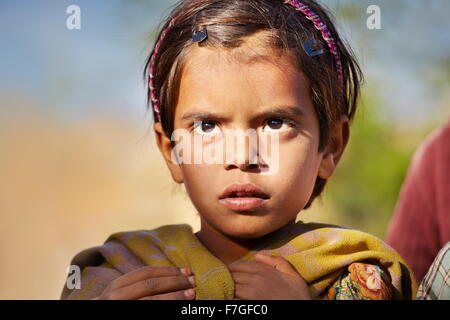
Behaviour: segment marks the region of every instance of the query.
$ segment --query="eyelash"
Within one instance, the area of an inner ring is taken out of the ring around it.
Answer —
[[[284,123],[293,128],[295,128],[298,126],[297,125],[296,121],[286,117],[280,117],[282,116],[278,117],[274,117],[266,119],[263,124],[266,125],[267,125],[269,121],[274,120],[280,120]],[[196,123],[192,123],[189,128],[189,131],[193,131],[194,130],[205,122],[210,122],[216,124],[214,125],[218,125],[218,121],[212,119],[206,118],[202,119],[197,119],[198,123],[196,127],[194,124]]]

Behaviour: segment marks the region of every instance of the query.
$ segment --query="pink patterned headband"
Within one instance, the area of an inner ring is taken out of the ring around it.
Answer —
[[[343,87],[343,73],[341,60],[337,48],[336,43],[325,23],[323,23],[319,16],[306,5],[300,1],[296,0],[284,0],[284,4],[289,4],[299,11],[309,20],[313,22],[315,28],[321,32],[322,37],[325,41],[332,55],[333,55],[337,74],[342,89]],[[156,90],[154,86],[154,65],[157,54],[158,55],[161,44],[167,33],[174,25],[176,21],[176,17],[174,17],[162,32],[154,48],[150,59],[149,70],[149,87],[152,106],[158,122],[161,122],[160,108],[156,93]],[[195,32],[193,28],[193,42],[202,42],[207,36],[206,28],[199,32]]]

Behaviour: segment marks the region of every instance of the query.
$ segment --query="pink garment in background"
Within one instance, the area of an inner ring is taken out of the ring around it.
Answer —
[[[440,249],[450,240],[450,121],[445,126],[434,131],[422,144],[414,156],[399,196],[394,215],[390,223],[385,241],[401,254],[413,271],[418,281],[420,282],[433,262]]]

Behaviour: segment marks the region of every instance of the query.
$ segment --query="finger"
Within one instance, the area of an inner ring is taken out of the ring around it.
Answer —
[[[231,272],[242,272],[255,273],[262,272],[266,270],[267,270],[267,265],[262,263],[258,261],[248,261],[238,260],[229,265],[228,266],[228,267]]]
[[[110,292],[108,298],[113,300],[118,299],[129,299],[131,300],[138,299],[145,296],[151,296],[164,293],[186,289],[193,288],[194,286],[189,280],[187,276],[183,275],[175,276],[153,278],[149,278],[132,284],[124,287],[119,288]]]
[[[244,284],[249,284],[255,281],[257,274],[245,272],[231,272],[231,275],[235,283]]]
[[[110,289],[117,289],[149,278],[153,278],[169,276],[176,276],[182,274],[180,268],[173,266],[146,266],[130,272],[118,278],[111,283]]]
[[[185,290],[181,290],[173,292],[155,295],[153,296],[148,296],[138,299],[141,300],[191,300],[195,298],[195,290],[191,289],[192,291]]]
[[[293,266],[284,258],[280,256],[271,256],[260,253],[259,253],[255,255],[255,260],[259,262],[264,263],[276,269],[281,272],[291,275],[299,276],[299,274]]]

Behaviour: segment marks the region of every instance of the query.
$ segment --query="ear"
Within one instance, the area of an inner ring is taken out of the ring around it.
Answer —
[[[318,172],[318,176],[323,179],[328,179],[333,174],[346,146],[348,142],[349,136],[349,121],[347,116],[344,116],[335,124],[330,133],[330,137],[329,142],[325,148],[324,148],[322,160]]]
[[[160,122],[154,122],[154,130],[157,144],[160,151],[168,167],[170,172],[173,179],[176,183],[183,183],[183,177],[180,165],[172,161],[172,143],[164,131]]]

